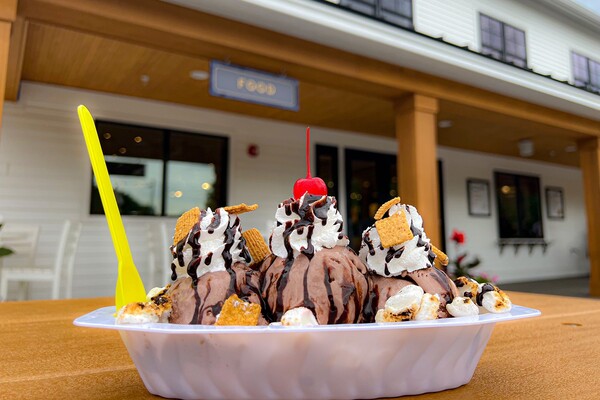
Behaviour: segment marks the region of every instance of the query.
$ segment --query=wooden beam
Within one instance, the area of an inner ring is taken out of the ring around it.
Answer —
[[[28,22],[21,17],[18,17],[12,25],[12,32],[10,40],[6,84],[5,94],[4,99],[14,101],[18,100],[25,47],[27,36]]]
[[[594,138],[580,141],[578,145],[580,157],[580,164],[583,176],[584,196],[586,205],[588,237],[588,251],[590,263],[590,295],[600,298],[600,139]]]
[[[267,65],[273,66],[273,59],[281,64],[283,70],[277,71],[311,82],[330,85],[341,89],[394,98],[403,93],[411,92],[471,106],[576,132],[587,135],[600,136],[600,122],[448,80],[354,54],[212,15],[153,0],[45,0],[21,0],[20,13],[28,19],[84,31],[181,53],[211,58],[225,59],[257,68]]]
[[[1,134],[2,119],[3,113],[4,99],[4,95],[6,82],[6,78],[8,63],[9,44],[11,31],[11,23],[6,21],[0,21],[0,132]]]
[[[17,0],[0,0],[0,21],[12,22],[16,19],[17,13]]]
[[[399,190],[403,203],[414,205],[423,217],[425,230],[432,243],[439,246],[441,242],[438,181],[436,148],[438,103],[437,99],[421,95],[408,95],[396,101],[396,134],[398,143],[397,164],[399,180]]]

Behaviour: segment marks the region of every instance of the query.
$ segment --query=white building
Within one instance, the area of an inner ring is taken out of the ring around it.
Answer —
[[[466,251],[483,259],[480,270],[508,282],[591,275],[591,294],[600,294],[600,17],[571,0],[512,1],[438,0],[246,0],[99,1],[21,0],[0,19],[11,40],[0,42],[0,71],[6,70],[5,101],[0,118],[0,212],[6,221],[39,223],[41,230],[36,260],[39,265],[52,265],[61,224],[66,218],[84,223],[76,255],[73,293],[75,297],[112,295],[116,274],[116,262],[104,216],[93,214],[92,175],[75,108],[85,103],[96,118],[103,142],[119,193],[129,195],[133,211],[156,216],[123,215],[133,255],[148,287],[168,281],[168,234],[181,207],[206,200],[209,191],[228,204],[259,203],[260,209],[241,218],[245,229],[256,227],[267,237],[277,204],[291,195],[292,184],[304,174],[304,127],[312,126],[312,167],[331,183],[351,236],[365,227],[377,205],[398,194],[421,210],[428,234],[452,256],[457,255],[447,238],[454,228],[466,232]],[[210,95],[206,77],[211,59],[298,80],[299,108],[293,111]],[[30,296],[34,298],[49,297],[49,285],[35,284]],[[214,149],[206,152],[208,138],[189,132],[217,137]],[[186,204],[186,192],[200,193]],[[133,137],[138,145],[124,146]]]

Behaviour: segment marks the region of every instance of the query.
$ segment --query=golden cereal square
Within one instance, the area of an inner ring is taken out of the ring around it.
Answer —
[[[399,204],[401,200],[400,197],[396,197],[388,201],[381,206],[379,208],[374,217],[375,220],[380,220],[391,207],[396,204]]]
[[[381,241],[382,247],[387,248],[392,247],[412,239],[413,235],[403,212],[401,212],[375,222],[375,225]]]
[[[255,228],[248,230],[243,232],[242,234],[246,241],[246,244],[248,248],[254,264],[262,261],[271,253],[268,246],[259,231]]]
[[[224,209],[227,213],[232,214],[240,214],[256,210],[259,206],[257,204],[249,205],[244,204],[246,203],[242,203],[237,205],[224,207]]]
[[[235,293],[224,302],[221,312],[215,324],[215,325],[222,326],[254,326],[258,325],[259,318],[261,311],[260,305],[243,301]]]
[[[188,233],[192,228],[199,220],[200,216],[200,208],[196,207],[189,210],[180,216],[177,221],[173,241],[173,245],[177,245],[178,242],[185,238]]]
[[[447,255],[435,246],[432,245],[432,250],[441,264],[445,266],[447,266],[449,262],[449,259]]]

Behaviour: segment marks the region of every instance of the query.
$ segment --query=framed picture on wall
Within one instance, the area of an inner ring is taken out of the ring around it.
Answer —
[[[489,181],[480,179],[468,179],[467,182],[468,206],[469,215],[474,216],[491,216],[490,201]]]
[[[545,191],[546,197],[546,201],[547,217],[550,219],[564,219],[564,202],[563,189],[558,187],[546,187]]]

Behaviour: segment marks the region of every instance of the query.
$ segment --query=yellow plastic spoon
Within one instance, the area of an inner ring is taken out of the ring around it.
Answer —
[[[125,231],[107,169],[100,143],[92,116],[89,111],[84,105],[80,105],[77,110],[90,159],[108,224],[118,261],[118,275],[115,294],[115,302],[117,311],[124,305],[134,302],[144,302],[146,298],[146,292],[142,281],[133,260]]]

